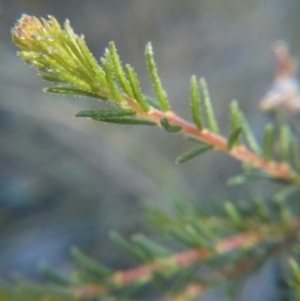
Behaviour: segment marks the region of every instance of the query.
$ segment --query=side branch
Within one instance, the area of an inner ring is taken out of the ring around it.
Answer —
[[[209,249],[201,248],[188,250],[174,255],[170,257],[157,260],[152,263],[144,265],[128,270],[115,272],[107,281],[108,287],[101,284],[89,285],[73,289],[73,294],[77,297],[96,297],[108,293],[111,287],[118,289],[136,283],[140,283],[142,284],[150,281],[154,277],[155,273],[162,273],[169,270],[185,268],[197,262],[205,261],[214,257],[226,254],[236,250],[246,249],[250,249],[262,242],[266,241],[271,237],[277,240],[279,244],[284,239],[293,236],[300,226],[300,219],[294,219],[286,228],[281,225],[277,225],[272,231],[273,232],[257,230],[234,236],[217,242],[213,249]],[[201,285],[201,286],[197,288],[201,290],[205,288]],[[226,274],[225,272],[221,276],[225,278]],[[244,261],[242,267],[244,268]]]
[[[243,145],[238,145],[229,150],[228,149],[228,140],[224,137],[218,134],[213,133],[206,129],[200,130],[193,124],[184,120],[172,112],[164,112],[154,109],[146,115],[143,114],[146,119],[156,122],[159,126],[161,118],[167,118],[170,124],[180,126],[182,134],[200,141],[212,146],[215,150],[220,151],[244,163],[248,163],[253,167],[261,170],[267,173],[274,178],[282,180],[286,182],[291,182],[300,185],[300,178],[296,177],[290,165],[286,163],[281,163],[263,158],[263,157],[256,154]]]

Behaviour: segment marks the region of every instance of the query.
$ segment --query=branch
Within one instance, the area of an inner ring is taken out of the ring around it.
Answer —
[[[270,240],[276,240],[276,245],[271,249],[276,252],[280,249],[280,245],[288,240],[294,241],[294,237],[298,231],[300,226],[300,219],[296,218],[288,224],[284,226],[281,224],[273,227],[270,234],[270,230],[264,231],[265,230],[250,231],[246,233],[226,238],[216,243],[213,248],[209,249],[203,248],[193,249],[182,252],[169,257],[162,258],[151,263],[127,270],[123,271],[117,271],[107,279],[108,287],[103,284],[99,285],[88,285],[72,289],[73,294],[76,298],[91,297],[96,297],[107,294],[112,288],[122,288],[137,283],[147,283],[158,273],[162,274],[170,270],[181,270],[196,263],[205,261],[218,256],[224,255],[236,250],[251,250],[259,244]],[[258,260],[257,258],[249,260],[246,256],[238,264],[231,269],[224,269],[218,272],[217,279],[221,280],[225,278],[232,277],[246,270]],[[182,294],[199,294],[204,291],[207,285],[202,284],[192,285]]]
[[[163,128],[169,132],[176,132],[194,139],[208,146],[199,150],[195,149],[184,155],[184,160],[177,160],[177,162],[183,162],[211,148],[224,153],[254,168],[259,169],[273,178],[298,185],[300,185],[300,177],[294,171],[290,163],[271,160],[270,152],[272,140],[266,139],[266,157],[262,155],[249,126],[243,114],[234,101],[230,109],[232,131],[228,139],[218,133],[218,129],[205,80],[200,79],[199,86],[194,75],[191,80],[191,93],[190,98],[192,115],[194,124],[184,120],[171,111],[171,107],[166,93],[162,86],[154,60],[151,44],[147,45],[145,54],[150,76],[158,102],[154,101],[143,95],[136,75],[132,67],[128,65],[123,68],[114,43],[110,43],[101,61],[102,67],[98,64],[88,49],[84,41],[84,36],[79,36],[74,33],[67,19],[62,29],[56,19],[50,15],[49,20],[23,15],[12,31],[12,38],[15,44],[20,48],[19,55],[25,62],[35,67],[43,78],[55,84],[45,89],[46,92],[61,94],[69,94],[97,98],[118,106],[119,110],[102,110],[78,112],[77,117],[88,117],[97,121],[125,124],[155,125]],[[243,135],[250,146],[241,144],[241,135]],[[205,128],[202,115],[204,115],[207,124]]]

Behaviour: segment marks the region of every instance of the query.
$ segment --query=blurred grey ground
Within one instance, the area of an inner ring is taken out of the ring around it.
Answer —
[[[15,54],[16,49],[11,43],[9,31],[22,12],[44,17],[49,14],[56,16],[61,23],[67,17],[77,33],[84,33],[87,42],[96,57],[100,57],[110,40],[115,41],[124,63],[132,63],[141,79],[145,93],[153,95],[147,74],[143,56],[145,44],[150,40],[153,44],[159,71],[175,111],[189,119],[188,94],[189,79],[192,74],[206,77],[217,114],[223,133],[227,133],[228,105],[233,98],[238,100],[259,138],[266,119],[258,113],[257,106],[259,100],[271,84],[274,64],[270,49],[273,42],[279,39],[285,39],[296,53],[300,51],[299,24],[300,1],[260,0],[186,0],[167,0],[89,1],[1,0],[0,5],[0,90],[0,278],[5,278],[12,272],[19,272],[36,277],[39,263],[45,262],[66,271],[71,265],[69,246],[76,245],[94,257],[114,266],[124,265],[121,254],[110,242],[107,234],[112,228],[127,236],[137,231],[141,231],[143,226],[142,204],[145,199],[167,206],[168,199],[184,197],[187,203],[195,199],[209,205],[219,199],[246,199],[253,191],[253,187],[227,189],[225,180],[239,171],[239,164],[221,154],[209,154],[183,166],[175,166],[174,159],[191,146],[189,142],[155,129],[133,127],[124,128],[72,118],[79,109],[97,108],[99,104],[96,100],[61,97],[43,94],[42,90],[47,84],[38,78],[35,71],[26,66]],[[267,189],[263,185],[255,187],[255,194]]]

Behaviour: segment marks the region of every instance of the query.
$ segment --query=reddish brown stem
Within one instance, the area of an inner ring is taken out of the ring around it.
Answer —
[[[173,268],[184,268],[197,262],[206,260],[215,256],[225,254],[238,249],[245,249],[250,248],[263,241],[269,238],[271,233],[258,230],[234,236],[217,242],[214,249],[206,249],[202,248],[189,250],[164,259],[158,260],[152,263],[128,270],[115,272],[108,281],[112,286],[117,288],[127,286],[134,283],[143,283],[150,280],[155,272],[162,272]],[[108,289],[102,285],[87,285],[73,290],[76,297],[95,297],[107,293]],[[300,227],[300,219],[295,219],[288,225],[287,229],[281,225],[280,225],[274,229],[274,234],[270,236],[278,236],[279,240],[292,234],[297,229]],[[199,287],[200,290],[205,287]]]
[[[210,258],[216,254],[223,254],[236,249],[248,247],[256,243],[263,238],[261,234],[257,233],[247,233],[249,234],[238,235],[221,241],[215,246],[215,251],[201,248],[202,249],[194,249],[182,252],[158,262],[155,262],[131,269],[114,273],[109,282],[113,284],[113,286],[118,287],[128,286],[133,283],[144,282],[150,280],[154,272],[161,272],[173,266],[176,267],[186,267],[196,262]],[[108,292],[108,289],[102,285],[87,285],[73,290],[75,297],[94,297],[102,295]]]
[[[296,178],[292,169],[287,163],[279,163],[274,161],[270,161],[254,153],[243,145],[234,147],[230,151],[228,148],[228,143],[227,139],[220,135],[213,133],[206,129],[200,130],[193,124],[184,120],[176,115],[172,112],[162,112],[154,109],[144,117],[159,124],[162,118],[167,118],[170,124],[179,126],[182,128],[181,133],[185,135],[210,145],[216,150],[223,152],[236,159],[242,162],[250,164],[250,165],[267,173],[274,178],[289,182],[294,182],[300,185],[300,177]]]

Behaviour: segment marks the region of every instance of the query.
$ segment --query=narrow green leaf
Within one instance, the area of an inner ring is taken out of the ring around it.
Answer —
[[[291,208],[288,206],[286,198],[289,196],[287,195],[291,195],[296,192],[295,189],[297,187],[292,186],[292,187],[285,188],[286,192],[282,192],[281,196],[276,196],[275,194],[274,200],[274,204],[276,205],[279,216],[282,222],[286,223],[291,221],[293,215],[291,211]]]
[[[178,242],[188,247],[193,248],[197,248],[200,246],[202,247],[203,245],[202,244],[200,245],[197,237],[196,242],[189,234],[188,236],[186,232],[182,232],[177,229],[173,228],[169,228],[171,229],[168,229],[168,234],[175,239],[179,241]]]
[[[89,272],[96,276],[100,277],[101,278],[110,274],[111,274],[111,271],[107,268],[97,263],[95,260],[91,259],[82,253],[78,248],[74,247],[71,251],[73,258],[82,266]]]
[[[121,61],[119,56],[114,42],[110,42],[109,45],[110,56],[114,67],[114,69],[116,76],[117,79],[124,91],[127,95],[133,98],[134,96],[132,89],[126,77],[126,75],[123,69]]]
[[[87,63],[89,67],[89,70],[92,70],[94,74],[94,78],[96,83],[101,83],[101,85],[105,85],[106,83],[105,74],[103,70],[100,66],[97,61],[92,54],[86,44],[84,40],[84,36],[80,36],[79,40],[77,37],[77,39],[78,47],[85,58],[85,60]]]
[[[285,162],[287,162],[290,156],[290,148],[291,136],[290,129],[288,125],[285,125],[281,126],[279,135],[280,151],[281,160]]]
[[[230,219],[235,226],[236,227],[241,230],[244,230],[246,225],[245,224],[243,217],[240,214],[234,205],[230,202],[226,202],[225,205],[225,210],[227,213]]]
[[[240,126],[236,128],[231,132],[231,133],[228,139],[228,143],[227,144],[228,150],[230,150],[237,144],[239,144],[239,139],[240,135],[242,132],[242,127]]]
[[[96,121],[100,121],[110,123],[120,124],[127,125],[140,125],[157,126],[156,122],[149,121],[145,119],[129,118],[129,116],[133,116],[136,114],[135,111],[128,109],[129,110],[123,109],[103,109],[101,110],[87,110],[78,112],[75,116],[76,117],[87,117],[92,119]]]
[[[145,252],[130,243],[123,238],[119,234],[115,232],[111,232],[110,235],[111,239],[122,248],[131,255],[139,260],[149,260],[149,258]]]
[[[70,72],[65,70],[59,66],[58,62],[53,59],[48,58],[46,63],[44,64],[47,64],[47,68],[38,73],[45,79],[48,80],[52,79],[51,81],[55,82],[59,82],[63,84],[70,84],[70,86],[78,87],[78,88],[83,90],[86,91],[92,91],[92,87],[93,83],[91,81],[87,81],[80,75],[78,75],[74,72]],[[98,90],[102,92],[102,90],[97,88],[97,92],[99,91]]]
[[[240,174],[242,175],[237,175],[229,178],[227,181],[227,185],[231,186],[240,185],[241,185],[247,182],[247,176],[244,175],[246,174]]]
[[[246,173],[231,177],[227,182],[227,185],[240,185],[245,183],[249,181],[252,181],[264,179],[273,179],[270,175],[262,171],[258,171],[254,170],[256,171],[250,171]]]
[[[151,255],[152,255],[153,258],[162,257],[166,257],[171,255],[172,253],[165,248],[159,245],[155,242],[141,234],[138,234],[133,236],[132,241],[136,243],[137,244]]]
[[[113,67],[110,61],[110,60],[102,58],[102,63],[105,73],[106,79],[111,95],[111,97],[110,97],[112,101],[117,103],[121,103],[123,98],[122,97],[114,80],[114,74]]]
[[[196,76],[192,76],[190,84],[190,103],[193,120],[198,129],[202,130],[203,126],[202,123],[200,111],[200,98],[198,85],[197,81]]]
[[[291,268],[295,278],[296,278],[297,282],[300,282],[300,268],[298,264],[295,259],[291,258],[287,261],[289,261],[289,264]],[[299,287],[299,284],[298,285]]]
[[[107,98],[106,96],[102,96],[98,94],[88,91],[82,90],[82,89],[70,86],[54,86],[52,87],[48,87],[44,89],[45,92],[50,93],[60,94],[67,95],[73,95],[77,96],[90,97],[98,99],[107,100]]]
[[[58,75],[42,72],[37,73],[40,75],[38,76],[41,76],[44,80],[57,83],[62,83],[61,79],[56,76]]]
[[[16,300],[36,301],[43,300],[42,298],[46,296],[50,296],[49,299],[53,296],[52,300],[60,300],[62,301],[67,299],[67,300],[72,297],[72,291],[68,288],[64,287],[60,287],[56,285],[45,285],[37,284],[33,282],[25,281],[27,282],[18,283],[17,285],[16,296]],[[63,299],[58,299],[54,298],[55,297],[60,297]]]
[[[266,222],[270,222],[271,220],[271,216],[270,212],[265,203],[261,198],[257,198],[254,200],[254,204],[256,208],[256,213],[259,218]]]
[[[61,42],[64,46],[66,53],[67,58],[72,58],[74,61],[76,67],[74,68],[83,76],[81,77],[85,77],[86,81],[91,83],[95,81],[95,79],[103,84],[105,83],[105,79],[102,71],[100,67],[95,59],[85,44],[83,36],[77,36],[74,32],[70,24],[69,20],[66,20],[64,24],[64,34]],[[80,66],[80,68],[77,67]]]
[[[74,278],[82,285],[88,284],[99,283],[104,280],[103,277],[100,277],[96,275],[91,272],[88,273],[87,271],[78,271],[77,269],[74,273]]]
[[[132,116],[136,115],[136,112],[132,110],[128,109],[104,109],[100,110],[86,110],[78,112],[75,116],[76,117],[86,117],[94,119],[102,119],[100,120],[107,119],[111,119],[123,117],[128,116]]]
[[[209,243],[208,244],[208,240],[190,224],[187,224],[184,228],[185,231],[185,235],[189,236],[191,241],[193,241],[194,246],[197,247],[204,247],[208,248],[211,247]]]
[[[170,124],[168,119],[165,117],[160,120],[160,122],[162,127],[168,132],[173,133],[177,133],[181,131],[182,127],[177,125],[172,125]]]
[[[126,65],[129,82],[135,98],[136,100],[140,105],[144,112],[148,112],[150,108],[142,93],[138,79],[138,78],[132,67],[130,65]]]
[[[156,66],[154,59],[153,51],[151,43],[149,42],[146,46],[145,54],[149,73],[155,92],[160,104],[162,110],[164,111],[168,111],[170,110],[170,106],[167,95],[165,91],[162,86],[160,78],[159,78]]]
[[[299,192],[300,188],[297,186],[289,186],[291,187],[287,187],[281,190],[275,194],[274,199],[277,201],[283,202],[285,201],[298,192]]]
[[[215,133],[218,133],[219,131],[218,125],[215,117],[210,98],[206,82],[204,78],[201,78],[200,81],[200,99],[204,106],[204,110],[206,118],[208,125],[209,130]]]
[[[208,238],[211,241],[215,241],[219,239],[219,237],[215,230],[215,229],[212,228],[211,223],[203,223],[203,219],[198,217],[198,219],[197,219],[192,223],[195,228],[200,234],[201,232],[203,236]]]
[[[260,147],[255,137],[247,120],[244,114],[240,110],[240,118],[241,124],[243,128],[243,133],[248,144],[251,149],[257,154],[261,154],[262,152]]]
[[[273,125],[269,124],[268,124],[265,129],[264,138],[263,149],[264,147],[264,155],[266,159],[271,160],[272,158],[272,152],[274,136],[274,129]]]
[[[41,272],[44,277],[54,283],[61,286],[68,286],[76,284],[74,283],[76,282],[69,277],[64,276],[58,273],[47,266],[41,266],[40,269]]]
[[[125,118],[110,118],[112,119],[106,118],[91,118],[96,121],[100,121],[108,123],[122,124],[125,125],[141,125],[152,126],[156,126],[158,125],[154,122],[142,119],[131,118],[127,118],[123,117]]]
[[[231,128],[232,130],[236,128],[241,126],[240,113],[240,112],[237,101],[235,100],[233,100],[230,104],[230,118]]]
[[[197,156],[210,150],[213,148],[211,145],[202,145],[199,147],[197,147],[190,150],[180,156],[176,159],[176,163],[179,164],[186,162],[196,157]]]
[[[201,145],[202,143],[200,140],[193,137],[185,137],[187,140],[198,144],[200,143]]]

